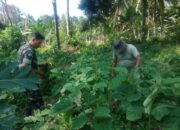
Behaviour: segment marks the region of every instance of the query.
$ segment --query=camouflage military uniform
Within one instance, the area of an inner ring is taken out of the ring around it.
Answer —
[[[35,48],[31,45],[27,43],[27,44],[24,45],[19,49],[18,54],[18,59],[19,65],[23,63],[25,63],[31,66],[31,68],[36,69],[38,69],[38,65],[36,53]],[[39,88],[38,90],[26,90],[26,93],[28,97],[27,110],[28,111],[26,111],[28,115],[31,115],[33,110],[39,108],[43,105],[43,101],[42,97],[40,93],[40,92]],[[37,85],[39,86],[38,83]]]
[[[36,52],[33,46],[29,44],[26,44],[24,45],[19,49],[18,54],[18,60],[19,64],[24,63],[25,63],[31,66],[32,68],[37,69],[38,69],[37,59]]]

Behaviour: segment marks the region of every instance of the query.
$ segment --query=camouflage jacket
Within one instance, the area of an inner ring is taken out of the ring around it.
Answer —
[[[33,46],[28,43],[26,44],[21,47],[20,48],[18,52],[18,63],[20,64],[25,63],[31,66],[32,68],[37,69],[38,69],[38,64],[35,48]]]

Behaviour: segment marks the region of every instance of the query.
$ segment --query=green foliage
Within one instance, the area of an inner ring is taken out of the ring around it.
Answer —
[[[110,69],[107,65],[108,63],[110,67],[109,61],[111,60],[110,55],[106,49],[106,47],[100,48],[102,47],[97,48],[95,51],[90,48],[81,50],[82,55],[75,60],[70,67],[65,69],[64,74],[56,80],[65,79],[64,85],[59,85],[56,89],[62,96],[58,103],[54,106],[54,110],[56,110],[61,113],[70,114],[73,119],[72,124],[73,129],[87,128],[96,129],[113,129],[113,121],[125,120],[130,123],[133,122],[140,122],[141,119],[148,120],[148,118],[152,118],[153,122],[160,121],[161,127],[165,128],[164,123],[166,118],[173,114],[172,110],[178,105],[178,101],[173,103],[169,100],[165,100],[169,95],[166,94],[171,94],[171,96],[176,96],[172,93],[169,93],[169,91],[174,91],[175,87],[178,82],[178,77],[167,78],[167,74],[171,75],[166,67],[159,68],[157,62],[153,61],[145,61],[139,71],[134,69],[130,73],[125,69],[119,67],[115,69],[117,74],[116,77],[109,81],[109,73]],[[120,104],[120,108],[113,110],[109,104],[111,104],[111,98],[116,99]],[[52,75],[57,76],[59,71],[62,71],[57,69],[53,69]],[[119,118],[115,117],[117,111],[121,111],[121,114]],[[156,127],[156,124],[145,127],[148,128],[152,128]],[[168,89],[169,84],[174,86],[172,90]],[[139,76],[138,72],[141,72],[141,79]],[[162,72],[166,69],[166,75]],[[163,106],[159,103],[164,102]],[[65,76],[65,73],[69,75],[70,76]],[[55,90],[53,93],[57,93]],[[163,97],[166,97],[164,101]],[[131,126],[134,127],[139,127],[137,126]]]
[[[179,78],[174,70],[162,62],[151,59],[145,60],[139,70],[133,69],[129,73],[125,68],[115,67],[116,75],[112,80],[110,76],[111,66],[111,51],[109,46],[100,46],[95,48],[94,46],[89,46],[79,50],[79,54],[72,54],[64,51],[60,52],[47,48],[43,50],[39,50],[42,60],[48,58],[48,62],[52,64],[51,68],[49,81],[52,86],[51,91],[52,95],[48,99],[54,98],[53,103],[50,103],[48,108],[44,110],[35,112],[34,115],[24,118],[24,121],[21,121],[24,129],[57,129],[64,130],[71,127],[73,130],[80,129],[92,129],[99,130],[104,129],[108,130],[119,129],[144,129],[155,128],[159,124],[161,128],[166,129],[174,128],[174,130],[178,130],[179,116],[175,113],[179,113],[179,90],[178,86],[179,82]],[[14,91],[17,92],[23,92],[23,89],[29,88],[28,85],[24,86],[23,85],[31,80],[36,81],[32,78],[27,78],[14,82],[14,78],[16,77],[20,78],[23,74],[19,75],[17,72],[15,76],[8,73],[14,67],[12,66],[4,68],[0,71],[2,79],[8,79],[8,83],[4,83],[6,85],[0,95],[0,99],[3,101],[9,97],[9,95],[4,91],[13,92],[12,85],[14,89],[18,84],[22,91]],[[16,107],[9,107],[8,110],[4,102],[3,103],[2,112],[13,112]],[[163,60],[168,60],[169,65],[175,65],[177,62],[170,62],[175,57],[170,55]],[[42,55],[45,51],[47,55]],[[147,126],[148,119],[150,123]],[[8,84],[12,82],[14,84]],[[28,84],[31,85],[33,82]]]
[[[72,109],[73,108],[73,104],[72,101],[71,101],[67,98],[62,99],[59,103],[57,103],[54,107],[55,112],[62,113],[60,112],[65,112]]]
[[[169,109],[173,107],[171,106],[166,105],[168,104],[157,104],[157,107],[154,108],[152,112],[152,115],[158,120],[160,120],[165,116],[169,114],[171,109]]]
[[[14,99],[17,100],[15,97],[15,94],[18,93],[20,94],[26,91],[26,89],[32,90],[37,89],[38,77],[30,72],[30,68],[26,68],[19,70],[17,67],[17,63],[10,63],[6,64],[0,64],[0,129],[4,130],[18,128],[16,124],[20,121],[22,121],[22,117],[15,114],[17,107],[18,106],[14,105],[10,104],[15,102]]]
[[[104,107],[98,107],[100,108],[96,108],[94,111],[94,115],[95,113],[94,118],[97,119],[106,119],[111,118],[110,113],[109,115],[110,111],[108,108]]]
[[[4,30],[0,31],[0,50],[2,53],[2,57],[6,57],[10,55],[13,50],[15,50],[19,49],[20,46],[23,41],[23,37],[21,32],[19,28],[15,26],[11,27],[6,27]]]
[[[54,49],[55,38],[53,40],[52,21],[50,18],[42,17],[32,26],[32,30],[38,30],[48,35],[46,41],[46,45],[37,51],[40,56],[39,61],[42,62],[46,61],[51,64],[49,72],[50,76],[45,78],[44,84],[49,85],[49,89],[42,89],[42,91],[48,91],[48,95],[43,95],[45,100],[46,108],[42,110],[38,110],[31,116],[26,116],[21,121],[20,113],[15,111],[24,105],[22,99],[18,99],[16,95],[21,96],[26,89],[37,89],[36,82],[39,81],[35,75],[28,73],[30,68],[25,70],[14,70],[14,65],[0,65],[0,113],[2,113],[0,117],[0,129],[21,129],[26,130],[30,129],[41,130],[47,130],[58,129],[62,130],[71,129],[76,130],[80,129],[84,130],[88,129],[103,130],[117,130],[121,129],[130,130],[135,129],[140,130],[149,129],[153,129],[159,126],[164,129],[168,129],[179,130],[179,113],[180,97],[178,65],[178,46],[169,47],[159,44],[160,40],[154,40],[143,46],[139,45],[140,51],[143,59],[140,69],[132,69],[129,73],[125,68],[115,67],[116,75],[112,80],[110,75],[111,71],[111,64],[112,56],[110,43],[118,36],[124,33],[128,35],[123,39],[127,39],[129,35],[129,31],[118,34],[113,33],[106,39],[109,43],[105,45],[88,44],[90,45],[79,46],[83,42],[85,42],[81,36],[91,35],[101,34],[103,25],[92,30],[94,32],[86,32],[80,35],[79,25],[75,26],[78,20],[72,24],[74,27],[72,32],[73,36],[67,37],[65,33],[65,26],[61,33],[61,40],[65,45],[61,51]],[[134,6],[129,8],[123,13],[124,17],[119,17],[123,22],[119,26],[127,25],[124,30],[130,25],[129,20],[136,15]],[[131,28],[141,29],[140,25],[142,17],[138,16]],[[67,49],[68,45],[78,46],[73,52]],[[2,41],[8,39],[10,34],[8,33],[7,37],[2,37]],[[1,51],[1,56],[6,53]],[[102,16],[106,11],[101,13]],[[106,4],[102,6],[110,6]],[[102,8],[97,11],[102,11]],[[65,24],[64,21],[60,24]]]
[[[143,109],[141,105],[137,104],[132,104],[134,103],[130,104],[127,108],[126,113],[126,119],[130,121],[134,121],[138,120],[142,118]]]
[[[66,36],[63,43],[67,46],[68,45],[74,46],[74,47],[82,45],[81,44],[78,40],[77,38],[72,36],[73,37]]]
[[[72,128],[72,130],[76,130],[81,128],[87,123],[88,119],[87,115],[83,113],[81,113],[81,114],[73,119]]]
[[[0,65],[0,83],[0,87],[1,89],[13,92],[23,92],[27,90],[25,89],[31,89],[29,90],[36,89],[37,89],[38,77],[34,74],[30,73],[30,68],[23,68],[20,70],[18,70],[17,65],[16,63],[12,63],[5,66],[4,65]]]

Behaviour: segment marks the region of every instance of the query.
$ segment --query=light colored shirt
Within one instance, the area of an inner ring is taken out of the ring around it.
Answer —
[[[139,56],[139,53],[137,49],[134,45],[130,44],[126,44],[127,46],[126,51],[123,55],[118,53],[119,52],[114,49],[113,50],[113,57],[114,61],[115,59],[117,60],[117,64],[123,67],[126,67],[128,69],[132,68],[134,65],[135,67],[136,57]]]

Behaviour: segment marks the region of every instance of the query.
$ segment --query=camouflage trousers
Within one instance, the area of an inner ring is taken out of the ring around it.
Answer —
[[[28,115],[32,115],[33,111],[37,109],[40,109],[44,104],[42,96],[39,89],[35,90],[27,90],[26,93],[27,97],[28,95],[28,99],[26,109],[26,114]]]

